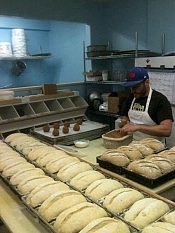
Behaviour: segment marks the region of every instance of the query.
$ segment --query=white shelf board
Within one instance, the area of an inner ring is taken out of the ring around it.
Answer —
[[[46,56],[26,56],[20,57],[12,56],[6,57],[0,56],[0,60],[8,60],[10,61],[13,60],[11,61],[16,60],[30,60],[45,59],[51,57],[50,55]]]

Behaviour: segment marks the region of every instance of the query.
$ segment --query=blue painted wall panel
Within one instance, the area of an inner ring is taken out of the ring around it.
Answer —
[[[10,29],[16,27],[24,27],[26,31],[27,44],[29,53],[39,53],[41,47],[43,52],[51,52],[54,57],[43,61],[26,61],[28,69],[19,78],[13,77],[10,72],[11,62],[0,62],[0,86],[13,84],[13,86],[34,85],[40,84],[44,82],[71,82],[83,80],[82,71],[83,71],[82,50],[82,41],[87,39],[85,35],[90,34],[86,45],[91,44],[103,44],[110,40],[113,49],[125,50],[136,49],[135,33],[138,32],[138,49],[148,49],[159,52],[161,51],[161,35],[165,32],[165,52],[175,50],[175,32],[174,28],[175,16],[174,10],[175,6],[175,0],[127,0],[129,1],[118,0],[101,3],[92,1],[78,0],[74,1],[70,0],[60,1],[62,0],[40,0],[36,1],[32,0],[4,1],[0,0],[0,14],[12,15],[24,17],[30,17],[31,19],[24,19],[21,21],[17,16],[12,20],[6,17],[0,17],[0,41],[6,40],[10,40]],[[57,20],[53,24],[47,20],[36,20],[39,19],[46,19]],[[90,33],[85,32],[88,24]],[[9,28],[5,32],[3,28]]]

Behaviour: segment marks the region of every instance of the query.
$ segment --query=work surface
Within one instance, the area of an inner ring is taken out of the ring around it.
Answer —
[[[85,148],[77,148],[74,146],[71,147],[79,151],[84,153],[87,156],[81,157],[81,158],[93,164],[96,164],[96,157],[100,155],[107,150],[103,145],[103,142],[101,138],[98,139],[90,141],[89,146]],[[166,182],[163,184],[152,189],[151,190],[156,193],[159,194],[164,191],[167,190],[172,187],[175,187],[175,178],[171,180]],[[140,186],[144,187],[143,185]]]
[[[7,226],[11,232],[16,233],[46,233],[50,232],[46,230],[38,221],[38,219],[34,218],[26,209],[24,205],[21,203],[19,199],[9,188],[1,179],[0,181],[0,215],[1,219]],[[79,149],[80,148],[75,148],[79,151],[84,152],[85,156],[80,158],[82,159],[93,164],[96,164],[96,157],[102,154],[106,150],[103,145],[102,139],[95,139],[97,140],[90,141],[90,143],[88,147]],[[160,193],[171,188],[175,185],[175,179],[172,180],[161,185],[151,190],[155,193]],[[120,175],[116,175],[113,177],[121,177]],[[132,183],[137,185],[139,185],[137,183],[133,182]],[[76,149],[74,148],[76,147],[72,146],[70,147]],[[145,188],[144,186],[140,185],[141,187]],[[123,176],[122,179],[126,179]]]
[[[4,182],[0,180],[0,217],[1,219],[11,232],[16,233],[46,233],[50,232],[43,228],[42,225],[38,223],[38,220],[31,215],[25,208],[25,206],[21,203],[19,199],[9,188]]]

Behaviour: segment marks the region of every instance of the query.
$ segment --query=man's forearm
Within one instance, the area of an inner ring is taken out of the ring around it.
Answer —
[[[170,120],[163,120],[160,125],[148,126],[150,125],[140,125],[126,124],[121,130],[127,133],[133,133],[137,131],[154,136],[165,137],[167,137],[171,135],[172,123],[172,121]]]

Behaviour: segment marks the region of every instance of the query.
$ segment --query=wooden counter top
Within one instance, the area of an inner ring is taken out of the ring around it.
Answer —
[[[11,232],[16,233],[49,233],[38,221],[38,219],[34,218],[26,209],[25,207],[19,199],[10,189],[1,179],[0,181],[0,217],[1,219]]]

